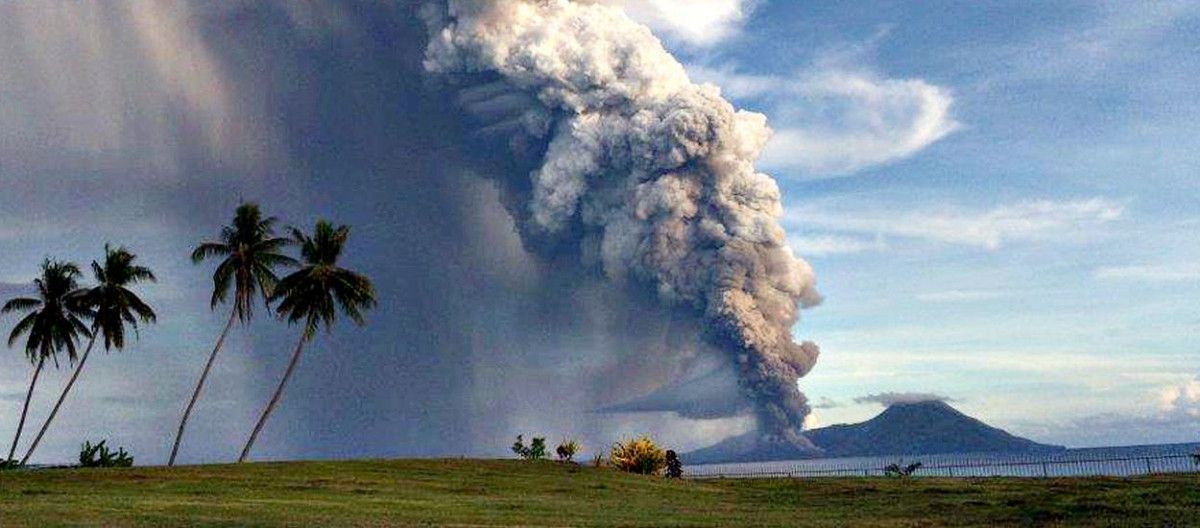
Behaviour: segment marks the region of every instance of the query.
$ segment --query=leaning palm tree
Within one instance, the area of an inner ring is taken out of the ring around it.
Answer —
[[[130,288],[140,283],[157,281],[150,268],[136,264],[137,256],[123,247],[114,248],[106,244],[103,264],[93,261],[91,265],[96,286],[79,290],[72,297],[72,301],[90,312],[92,323],[89,343],[62,392],[21,462],[25,464],[31,457],[79,377],[98,338],[103,335],[105,351],[124,349],[126,342],[126,323],[137,333],[139,322],[148,324],[156,322],[156,313]]]
[[[296,229],[292,229],[294,240],[300,247],[303,264],[300,269],[285,277],[277,285],[271,299],[279,301],[276,310],[277,314],[288,319],[289,324],[303,322],[303,329],[285,373],[239,456],[239,463],[245,461],[268,418],[278,404],[285,386],[293,373],[301,356],[304,344],[313,339],[321,322],[329,332],[339,310],[360,326],[365,323],[362,311],[375,305],[375,289],[366,276],[338,266],[338,261],[350,233],[347,226],[336,227],[324,220],[319,220],[311,237]]]
[[[1,309],[0,313],[27,312],[13,329],[8,339],[10,348],[22,335],[28,334],[25,347],[25,355],[36,365],[11,447],[5,462],[12,461],[21,435],[34,389],[47,359],[51,359],[57,367],[57,354],[65,349],[71,362],[76,360],[76,344],[81,336],[90,337],[90,333],[83,321],[90,314],[73,300],[81,273],[77,265],[45,259],[41,267],[41,276],[34,281],[38,297],[19,297],[8,300]]]
[[[196,248],[191,257],[196,264],[210,258],[223,258],[213,275],[214,287],[209,307],[214,309],[227,299],[231,286],[233,290],[233,302],[228,321],[211,352],[180,422],[167,466],[174,465],[188,420],[205,384],[217,356],[234,322],[239,319],[243,324],[251,320],[254,301],[259,294],[266,304],[277,281],[275,267],[296,265],[295,260],[278,252],[292,242],[287,238],[274,236],[275,217],[263,218],[257,203],[246,203],[237,207],[233,224],[222,229],[219,242],[204,242]]]

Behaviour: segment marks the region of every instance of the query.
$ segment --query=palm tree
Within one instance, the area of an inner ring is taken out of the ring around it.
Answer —
[[[23,465],[29,460],[79,377],[98,338],[103,334],[105,351],[115,349],[120,350],[125,347],[126,323],[137,333],[139,322],[148,324],[156,322],[156,315],[152,308],[129,288],[143,282],[156,282],[156,277],[150,269],[136,264],[137,256],[123,247],[114,248],[106,244],[103,266],[94,260],[91,265],[96,286],[79,290],[72,295],[72,301],[90,312],[92,323],[89,343],[57,401],[22,460]]]
[[[365,323],[362,311],[376,304],[374,287],[366,276],[338,266],[338,261],[350,233],[348,226],[335,227],[325,220],[319,220],[311,237],[296,229],[292,228],[293,238],[300,247],[303,264],[300,269],[285,277],[277,285],[271,300],[278,300],[277,314],[288,318],[289,324],[303,322],[303,330],[283,377],[263,412],[239,457],[238,463],[245,461],[257,437],[279,401],[283,391],[301,356],[304,344],[314,337],[319,325],[323,322],[326,330],[330,331],[339,310],[360,326]]]
[[[24,403],[16,432],[6,461],[12,460],[24,426],[31,398],[40,374],[47,359],[52,359],[57,367],[57,354],[65,348],[72,363],[76,358],[76,343],[80,335],[87,336],[91,335],[83,320],[90,314],[73,300],[81,273],[77,265],[46,259],[41,266],[41,276],[33,281],[37,290],[37,297],[19,297],[8,300],[1,309],[0,313],[27,312],[13,329],[8,339],[10,348],[22,335],[28,334],[25,347],[25,354],[36,367]]]
[[[274,236],[275,217],[263,218],[258,205],[253,203],[246,203],[237,207],[232,225],[222,228],[219,242],[204,242],[195,249],[191,257],[196,264],[210,258],[223,257],[213,276],[214,287],[209,307],[214,309],[227,299],[231,285],[234,291],[232,307],[229,319],[212,350],[180,422],[167,466],[174,465],[185,429],[193,408],[201,393],[214,362],[235,320],[245,323],[251,319],[255,297],[261,294],[266,305],[277,281],[274,269],[279,266],[294,266],[295,260],[278,252],[292,242],[287,238]]]

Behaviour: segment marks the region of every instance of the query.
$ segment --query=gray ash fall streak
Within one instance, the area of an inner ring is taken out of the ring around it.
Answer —
[[[738,370],[740,391],[754,404],[761,433],[766,439],[809,445],[799,432],[809,407],[796,382],[815,365],[819,348],[811,342],[797,343],[790,334],[802,308],[820,303],[811,266],[792,254],[779,221],[783,211],[777,182],[752,167],[770,135],[764,115],[734,109],[715,86],[692,84],[683,68],[645,27],[631,21],[617,8],[562,0],[452,0],[427,3],[421,11],[431,34],[424,63],[429,74],[447,83],[462,83],[465,104],[490,123],[481,133],[507,138],[514,151],[536,152],[535,170],[497,178],[527,247],[544,254],[572,251],[580,264],[614,281],[650,284],[664,305],[692,307],[710,331],[709,341],[726,351]]]

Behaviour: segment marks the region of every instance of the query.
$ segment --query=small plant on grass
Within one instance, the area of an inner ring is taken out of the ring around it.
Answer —
[[[114,452],[109,450],[106,445],[106,441],[103,440],[94,445],[88,440],[82,445],[79,457],[79,462],[82,467],[91,468],[128,467],[132,466],[133,462],[133,457],[128,454],[123,448],[119,448]]]
[[[607,465],[603,455],[598,453],[593,457],[592,462],[592,466],[595,468],[603,468]]]
[[[885,476],[902,478],[911,476],[924,465],[920,461],[905,465],[900,462],[890,464],[884,468],[884,472]]]
[[[17,469],[21,466],[18,460],[14,459],[0,459],[0,471],[7,470]]]
[[[545,439],[541,437],[534,437],[530,444],[526,445],[523,439],[523,435],[518,435],[517,440],[511,447],[512,451],[523,459],[528,460],[540,460],[546,458],[546,448]]]
[[[623,471],[634,473],[650,475],[656,475],[661,473],[666,465],[666,453],[648,437],[644,436],[636,439],[614,444],[610,454],[610,463],[615,467]]]
[[[567,440],[560,443],[556,448],[556,453],[560,461],[565,462],[572,462],[574,457],[581,449],[580,443],[575,440]]]

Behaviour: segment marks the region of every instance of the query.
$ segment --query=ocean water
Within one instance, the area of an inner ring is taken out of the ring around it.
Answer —
[[[1200,472],[1200,465],[1192,455],[1200,453],[1200,443],[1186,443],[1069,449],[1051,453],[1035,454],[994,453],[881,456],[745,463],[711,464],[685,466],[685,476],[738,478],[761,477],[878,476],[884,475],[886,466],[896,463],[902,466],[917,462],[923,465],[913,476],[987,477],[992,476],[1042,477],[1075,476],[1128,476],[1157,473]]]

